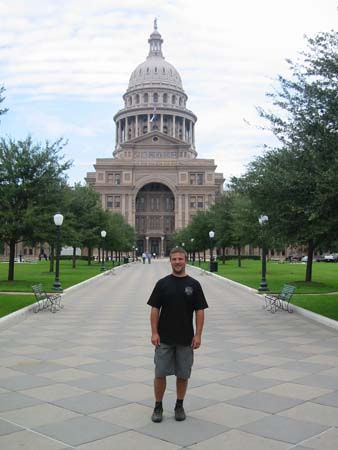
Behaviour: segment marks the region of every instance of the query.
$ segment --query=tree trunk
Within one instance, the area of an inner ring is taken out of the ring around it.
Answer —
[[[225,264],[225,247],[222,247],[222,264]]]
[[[314,245],[313,240],[309,240],[308,243],[308,248],[307,255],[308,257],[306,269],[306,275],[305,282],[311,282],[312,280],[312,267],[313,259]]]
[[[12,239],[9,243],[9,247],[10,251],[9,260],[8,279],[8,281],[12,281],[14,280],[14,276],[15,252],[15,246],[16,242],[13,240]]]
[[[204,248],[203,253],[203,257],[205,263],[206,260],[206,252]]]
[[[49,272],[53,273],[54,271],[54,244],[50,246],[50,267]]]
[[[88,265],[91,265],[92,259],[92,248],[90,247],[88,247],[88,255],[87,262],[88,260]]]
[[[237,248],[238,254],[238,267],[241,268],[241,248],[240,244]]]
[[[72,268],[75,269],[76,267],[76,247],[73,247],[73,251],[72,262]]]

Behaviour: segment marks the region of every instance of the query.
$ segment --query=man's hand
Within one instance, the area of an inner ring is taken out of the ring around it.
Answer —
[[[191,345],[193,349],[198,349],[200,347],[201,343],[201,336],[197,335],[195,335],[192,340],[192,344]]]
[[[155,346],[160,346],[160,337],[158,333],[154,333],[156,334],[152,334],[151,339],[152,344]]]

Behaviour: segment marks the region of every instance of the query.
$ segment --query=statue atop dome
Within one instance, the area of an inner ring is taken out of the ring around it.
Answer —
[[[162,52],[161,46],[163,42],[163,40],[157,28],[157,18],[155,18],[154,21],[154,29],[149,38],[148,43],[150,44],[150,48],[148,58],[153,57],[160,57],[164,59]]]

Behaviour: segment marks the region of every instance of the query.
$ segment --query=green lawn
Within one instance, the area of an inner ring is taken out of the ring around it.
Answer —
[[[292,303],[303,308],[316,313],[338,321],[338,295],[315,295],[311,296],[307,295],[295,295],[292,300]]]
[[[33,284],[42,283],[47,291],[51,291],[55,277],[54,273],[49,272],[49,261],[39,261],[36,263],[15,263],[15,280],[11,282],[7,281],[8,269],[8,263],[0,263],[0,292],[31,292],[31,287]],[[100,273],[100,266],[97,262],[93,262],[89,267],[87,262],[82,260],[77,261],[75,270],[72,267],[72,261],[61,261],[60,262],[60,279],[63,290],[80,282],[92,277]],[[112,263],[107,263],[105,268],[110,268]]]
[[[0,317],[5,316],[13,312],[23,308],[35,302],[35,299],[33,295],[8,294],[0,294]]]
[[[330,263],[313,263],[313,275],[311,283],[304,283],[306,267],[305,263],[287,263],[281,264],[274,262],[268,262],[266,279],[271,292],[279,292],[284,283],[294,284],[297,288],[297,294],[338,292],[338,264]],[[220,261],[218,265],[218,274],[258,290],[261,278],[261,262],[252,260],[242,260],[242,268],[237,268],[237,261],[233,260],[225,262],[224,266]],[[201,263],[201,267],[209,270],[209,263]]]
[[[296,286],[296,293],[292,299],[292,303],[306,309],[335,320],[338,320],[338,264],[330,263],[313,263],[313,275],[311,283],[304,283],[306,267],[305,263],[286,263],[282,264],[274,262],[268,262],[266,278],[270,292],[275,293],[280,292],[282,286],[286,283]],[[255,289],[258,289],[261,279],[261,261],[246,260],[242,260],[242,267],[238,268],[236,260],[226,261],[224,265],[219,261],[217,274],[220,275]],[[209,271],[209,263],[201,263],[201,267]],[[337,293],[337,295],[333,295],[332,293]]]

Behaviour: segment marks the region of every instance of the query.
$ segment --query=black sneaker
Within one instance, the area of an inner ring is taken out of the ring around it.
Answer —
[[[156,423],[158,423],[162,421],[163,415],[163,408],[159,406],[156,406],[154,409],[153,413],[151,417],[152,421]]]
[[[184,421],[186,418],[185,410],[184,410],[183,406],[176,406],[175,409],[175,420],[178,421]]]

